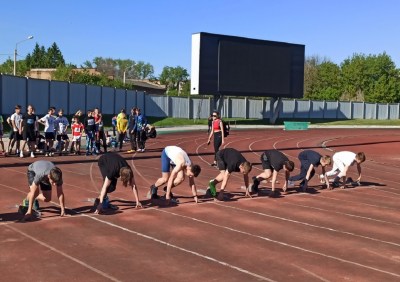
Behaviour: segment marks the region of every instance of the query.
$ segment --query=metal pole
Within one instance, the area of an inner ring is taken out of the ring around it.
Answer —
[[[16,64],[17,50],[17,44],[14,51],[14,64],[13,75],[16,76]]]

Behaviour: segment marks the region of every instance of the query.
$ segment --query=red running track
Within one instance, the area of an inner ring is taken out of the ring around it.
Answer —
[[[120,207],[119,211],[102,215],[90,214],[92,201],[98,194],[102,182],[95,157],[71,156],[46,158],[57,164],[64,172],[64,187],[69,215],[60,219],[57,201],[53,194],[53,202],[42,205],[42,219],[31,222],[20,222],[15,205],[19,203],[27,192],[26,169],[32,158],[0,158],[0,269],[2,281],[67,281],[263,281],[400,281],[400,164],[400,131],[392,129],[313,129],[306,131],[286,131],[274,129],[233,130],[225,145],[242,151],[246,158],[255,164],[251,176],[258,174],[261,168],[259,158],[263,150],[274,148],[281,150],[299,165],[296,157],[301,150],[310,148],[325,154],[343,150],[364,151],[368,159],[363,165],[363,186],[344,190],[336,189],[329,191],[321,189],[318,179],[311,180],[311,193],[299,193],[295,191],[276,199],[267,198],[265,193],[253,198],[244,198],[242,175],[233,174],[228,185],[229,199],[223,202],[216,202],[204,197],[201,204],[194,204],[188,184],[173,188],[180,201],[178,205],[165,207],[162,201],[152,204],[145,198],[149,186],[160,176],[160,154],[165,145],[179,145],[191,155],[192,161],[202,166],[202,172],[196,181],[198,188],[204,193],[207,182],[219,172],[208,164],[213,160],[212,146],[206,146],[207,136],[205,131],[168,134],[149,141],[146,152],[133,155],[122,153],[134,168],[140,195],[145,207],[139,210],[134,209],[133,193],[120,185],[110,197]],[[262,183],[262,189],[269,190],[269,183]],[[349,175],[356,177],[356,169],[352,168]]]

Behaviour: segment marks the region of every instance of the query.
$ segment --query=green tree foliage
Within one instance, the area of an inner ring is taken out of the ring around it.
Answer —
[[[400,101],[400,80],[399,71],[390,57],[385,53],[377,55],[371,55],[355,54],[350,58],[343,61],[340,66],[333,63],[326,59],[321,60],[318,56],[314,56],[306,58],[304,72],[304,97],[308,99],[321,100],[343,100],[390,103]]]
[[[168,66],[164,67],[159,79],[161,83],[167,86],[167,91],[174,90],[178,90],[179,84],[182,82],[187,82],[189,77],[189,75],[186,69],[182,67],[178,66],[179,67],[171,67]]]
[[[72,65],[68,65],[66,66],[57,68],[53,75],[53,79],[63,81],[69,81],[69,82],[86,84],[112,87],[130,89],[134,90],[134,85],[128,83],[124,85],[122,81],[113,79],[108,77],[104,74],[96,75],[98,74],[92,74],[87,70],[76,70],[76,67]]]
[[[55,42],[47,49],[46,60],[47,61],[46,63],[48,68],[55,68],[63,66],[65,66],[65,61],[61,52],[59,48]]]
[[[0,65],[0,73],[11,75],[13,75],[14,65],[14,61],[10,58],[8,58],[4,63]],[[26,63],[26,60],[20,60],[16,62],[17,66],[16,73],[17,76],[25,76],[27,72],[29,69]]]
[[[121,80],[123,79],[124,71],[125,73],[125,79],[151,79],[154,73],[154,68],[151,64],[140,61],[136,62],[132,60],[128,59],[117,59],[98,57],[93,58],[93,63],[98,71],[106,75],[106,76]],[[88,65],[88,63],[85,64]]]
[[[143,62],[144,61],[138,61],[134,68],[135,70],[136,77],[134,78],[143,79],[149,79],[153,76],[154,72],[154,68],[151,64]]]
[[[305,73],[304,84],[304,88],[305,98],[319,100],[336,100],[340,97],[341,93],[340,70],[339,66],[331,62],[326,58],[322,59],[317,56],[314,56],[306,58],[304,71]]]
[[[343,86],[343,94],[341,98],[347,100],[352,100],[372,102],[381,102],[385,103],[398,102],[400,101],[400,82],[399,71],[390,57],[385,53],[377,55],[371,55],[355,54],[350,58],[346,59],[341,65],[341,71]]]
[[[40,46],[37,42],[31,55],[29,52],[25,59],[27,65],[29,69],[36,68],[56,68],[61,66],[65,66],[65,61],[61,52],[61,51],[55,42],[46,50],[44,46]]]

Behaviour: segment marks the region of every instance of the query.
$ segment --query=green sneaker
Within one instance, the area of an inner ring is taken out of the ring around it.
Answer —
[[[22,206],[24,207],[28,207],[29,205],[29,200],[25,198],[22,202]]]
[[[40,206],[39,207],[39,202],[36,198],[33,204],[33,209],[37,211],[39,210]]]
[[[217,194],[215,185],[214,180],[210,180],[209,182],[209,186],[210,192],[212,196],[212,197],[216,197]]]
[[[18,214],[25,215],[27,213],[28,209],[28,208],[27,206],[19,205],[18,210]]]

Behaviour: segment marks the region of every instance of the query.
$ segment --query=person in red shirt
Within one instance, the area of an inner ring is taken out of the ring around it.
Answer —
[[[224,144],[223,123],[219,116],[219,113],[215,110],[212,114],[212,122],[211,131],[208,140],[207,144],[209,145],[211,141],[211,139],[214,135],[214,152],[215,150],[214,158],[214,162],[210,165],[215,166],[216,166],[216,155],[221,145],[225,145]]]
[[[74,153],[80,155],[80,146],[81,142],[80,142],[83,130],[84,130],[84,127],[82,123],[80,122],[78,117],[74,115],[73,119],[73,123],[71,127],[73,137],[72,138],[72,142],[71,149],[74,148]]]

